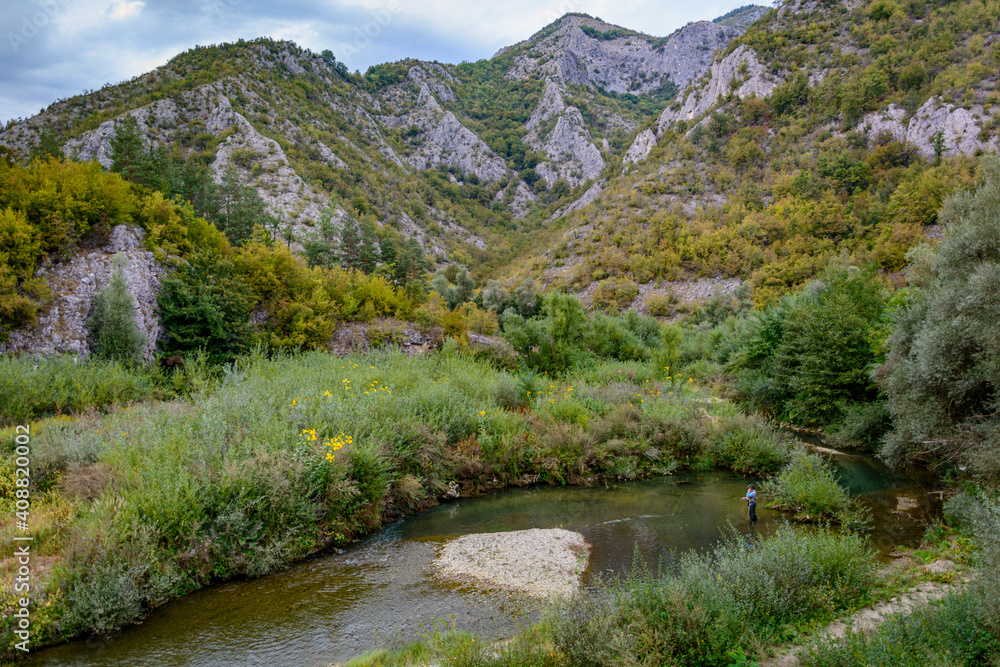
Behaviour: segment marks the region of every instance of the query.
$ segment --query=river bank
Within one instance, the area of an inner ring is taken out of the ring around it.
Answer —
[[[96,413],[42,420],[32,425],[32,464],[35,487],[30,526],[39,553],[50,559],[32,601],[34,647],[89,634],[107,635],[168,601],[215,582],[263,575],[329,548],[348,544],[391,520],[433,506],[438,500],[533,484],[597,484],[690,470],[729,469],[760,476],[777,471],[789,457],[786,439],[760,419],[742,415],[730,404],[705,401],[707,394],[691,381],[645,363],[598,363],[558,382],[532,374],[513,374],[456,353],[410,359],[397,351],[343,359],[323,354],[247,358],[190,400],[140,404],[104,415]],[[0,602],[8,611],[14,602],[8,593]],[[9,538],[15,527],[7,523],[0,531]],[[12,576],[11,562],[5,561],[5,577]],[[5,638],[12,639],[8,615]],[[65,366],[67,374],[86,371]]]

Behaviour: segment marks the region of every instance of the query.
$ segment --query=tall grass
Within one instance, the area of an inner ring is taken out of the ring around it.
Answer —
[[[184,367],[174,371],[167,371],[155,366],[149,367],[93,358],[83,359],[73,356],[51,356],[41,357],[0,355],[0,394],[5,398],[0,404],[0,426],[22,424],[49,416],[78,414],[93,410],[101,411],[143,401],[189,395],[210,387],[218,370],[209,367],[203,357],[195,356],[186,359]]]
[[[730,665],[730,653],[738,648],[755,654],[762,646],[787,639],[795,626],[842,610],[864,595],[874,578],[871,554],[859,536],[821,531],[808,535],[786,528],[764,542],[748,544],[745,537],[734,534],[709,555],[685,554],[676,575],[655,574],[639,566],[631,575],[589,595],[557,607],[550,616],[554,644],[569,664],[582,666],[655,665]]]
[[[821,642],[802,658],[802,664],[808,667],[859,667],[878,664],[920,667],[924,665],[961,666],[996,665],[1000,660],[1000,574],[995,566],[1000,556],[1000,502],[982,494],[971,495],[963,493],[951,500],[946,508],[950,519],[972,533],[979,549],[977,558],[975,579],[961,592],[952,594],[939,602],[917,609],[911,614],[895,614],[870,633],[850,633],[841,641]]]
[[[398,351],[382,351],[366,356],[339,358],[322,353],[246,357],[225,368],[191,401],[148,402],[112,413],[37,421],[32,441],[35,485],[74,500],[76,512],[52,547],[63,561],[49,589],[62,613],[59,631],[66,635],[113,629],[165,600],[223,578],[260,575],[331,544],[344,543],[378,527],[386,519],[433,504],[457,483],[470,494],[487,481],[571,483],[596,474],[629,479],[690,467],[721,465],[738,470],[775,471],[785,459],[787,449],[773,430],[723,404],[712,402],[690,382],[642,364],[597,364],[576,377],[557,381],[530,374],[515,375],[457,353],[408,358]],[[141,384],[144,376],[94,364],[79,372],[55,361],[48,369],[60,378],[119,377]]]

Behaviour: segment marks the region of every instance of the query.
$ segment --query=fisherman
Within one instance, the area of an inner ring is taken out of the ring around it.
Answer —
[[[743,499],[747,501],[748,505],[749,517],[751,524],[755,524],[757,520],[756,509],[756,502],[757,494],[753,484],[749,484],[745,497]]]

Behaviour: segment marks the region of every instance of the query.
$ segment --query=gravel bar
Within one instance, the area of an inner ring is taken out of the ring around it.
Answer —
[[[536,598],[545,598],[553,595],[570,596],[579,588],[582,574],[587,567],[591,546],[579,533],[561,529],[532,529],[517,531],[466,535],[446,542],[433,565],[437,573],[442,579],[474,584],[490,589],[498,589],[521,593]]]

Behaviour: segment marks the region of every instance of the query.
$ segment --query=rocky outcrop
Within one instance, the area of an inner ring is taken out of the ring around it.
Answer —
[[[623,172],[628,170],[628,167],[645,159],[657,144],[656,136],[652,129],[647,128],[637,136],[623,158]]]
[[[549,219],[554,220],[569,214],[575,211],[582,209],[597,199],[606,184],[606,180],[601,180],[587,189],[581,197],[566,207],[556,211]]]
[[[559,85],[551,79],[547,82],[545,93],[526,124],[530,131],[524,139],[527,144],[543,153],[547,159],[535,167],[536,171],[550,186],[562,177],[573,187],[598,176],[606,164],[600,151],[592,141],[579,108],[565,105]]]
[[[441,107],[424,76],[417,76],[421,82],[415,108],[408,113],[398,117],[384,117],[383,121],[392,126],[415,129],[419,131],[411,137],[410,144],[415,150],[404,158],[415,169],[429,169],[441,164],[456,167],[464,174],[475,174],[481,181],[494,182],[509,174],[506,162],[495,154],[476,134],[464,126],[453,113]]]
[[[714,51],[722,47],[742,31],[706,21],[688,24],[667,38],[659,38],[631,31],[582,15],[571,14],[560,19],[555,30],[550,29],[506,50],[517,53],[509,77],[522,78],[539,75],[551,78],[561,84],[582,84],[620,93],[642,94],[650,92],[669,82],[682,87],[703,73],[710,64]]]
[[[227,170],[234,169],[244,184],[255,187],[272,215],[277,215],[293,224],[300,233],[314,221],[319,220],[321,211],[328,203],[327,197],[317,193],[295,172],[278,142],[262,135],[240,114],[234,112],[233,133],[219,147],[212,165],[217,181],[221,181]]]
[[[64,353],[85,355],[90,351],[86,321],[90,313],[93,299],[97,291],[108,284],[113,270],[112,260],[119,252],[128,260],[123,269],[129,292],[136,298],[136,321],[146,340],[144,355],[147,360],[151,359],[162,331],[157,315],[157,296],[159,292],[159,280],[165,270],[155,260],[152,253],[143,248],[143,233],[141,229],[121,225],[114,228],[106,245],[101,249],[77,255],[67,262],[56,264],[47,263],[38,271],[37,276],[45,279],[52,292],[52,300],[47,309],[35,324],[12,332],[8,341],[0,346],[0,353]]]
[[[872,140],[880,136],[890,135],[895,141],[906,141],[913,145],[924,158],[933,158],[935,154],[935,142],[940,132],[943,145],[943,156],[974,155],[978,152],[998,150],[998,138],[990,133],[983,133],[984,127],[992,124],[994,115],[979,104],[965,108],[942,102],[938,97],[932,97],[920,107],[907,122],[905,109],[893,104],[882,111],[867,114],[857,126],[857,130],[864,133]]]
[[[97,128],[68,141],[62,149],[65,154],[80,160],[96,160],[108,169],[112,166],[111,141],[115,135],[115,124],[127,117],[134,118],[140,130],[154,147],[163,144],[172,145],[178,137],[188,132],[205,132],[217,136],[234,125],[237,116],[227,96],[213,83],[182,94],[175,99],[168,98],[128,112],[114,119],[106,121]]]
[[[758,59],[755,51],[745,45],[741,45],[729,55],[712,65],[709,81],[705,87],[687,90],[683,97],[662,112],[657,122],[658,131],[661,135],[669,125],[679,120],[690,120],[702,115],[709,110],[722,98],[733,92],[741,99],[754,95],[761,98],[768,97],[781,80],[768,72]]]

